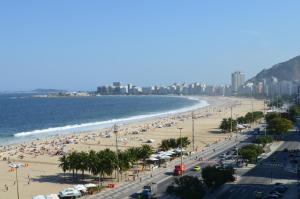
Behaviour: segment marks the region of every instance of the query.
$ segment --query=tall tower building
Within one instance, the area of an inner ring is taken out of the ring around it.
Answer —
[[[239,87],[243,85],[245,82],[245,74],[240,72],[241,71],[237,71],[233,73],[232,72],[231,78],[232,86],[232,90],[233,94],[237,94],[238,92]]]

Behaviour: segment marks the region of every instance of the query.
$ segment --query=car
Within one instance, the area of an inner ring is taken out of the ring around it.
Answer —
[[[282,194],[275,190],[272,190],[269,194],[275,195],[274,194],[279,196],[282,197]]]
[[[60,198],[76,198],[81,196],[81,195],[80,191],[77,190],[73,188],[67,188],[65,189],[58,194]]]
[[[274,189],[272,190],[275,191],[276,191],[280,193],[284,193],[288,188],[286,186],[280,185],[276,185]]]
[[[224,154],[219,155],[219,158],[225,158],[226,156],[225,152]]]
[[[288,186],[287,186],[282,183],[275,183],[275,186],[282,186],[286,188],[288,188]]]
[[[201,167],[200,166],[196,166],[192,169],[195,171],[201,171]]]
[[[281,197],[275,194],[270,194],[265,198],[268,199],[278,199]]]

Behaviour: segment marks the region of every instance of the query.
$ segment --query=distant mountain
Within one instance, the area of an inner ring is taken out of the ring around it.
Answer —
[[[68,92],[65,90],[51,89],[37,89],[30,91],[33,93],[55,93],[64,92]]]
[[[263,70],[254,77],[247,82],[250,82],[257,83],[262,81],[263,79],[268,80],[269,80],[275,77],[279,81],[300,81],[300,56],[297,56],[285,62],[280,63],[275,65],[269,69],[265,69]]]

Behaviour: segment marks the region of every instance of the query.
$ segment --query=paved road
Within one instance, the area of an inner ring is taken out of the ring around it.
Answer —
[[[163,193],[168,185],[173,181],[173,177],[172,173],[175,165],[180,163],[180,159],[170,162],[167,168],[160,168],[150,173],[150,172],[140,175],[141,179],[136,181],[130,182],[125,183],[114,189],[110,190],[106,190],[94,196],[86,197],[89,199],[121,199],[128,198],[138,192],[142,190],[143,186],[144,186],[152,182],[158,183],[159,193],[162,197],[166,197]],[[184,159],[184,163],[186,164],[189,169],[200,163],[194,159],[198,157],[212,158],[221,153],[233,147],[237,142],[233,139],[231,140],[224,140],[207,148],[202,152],[195,153],[190,157]],[[249,135],[241,135],[239,140],[245,140],[252,136]],[[152,178],[151,176],[152,173]]]
[[[201,166],[201,168],[204,168],[208,166],[209,165],[214,165],[219,162],[220,159],[219,156],[221,154],[231,150],[237,145],[239,148],[249,143],[249,140],[250,136],[248,136],[238,140],[240,141],[238,142],[233,142],[235,143],[229,146],[231,147],[224,148],[215,153],[210,156],[208,161],[201,162],[197,164],[195,164]],[[160,185],[159,183],[158,195],[157,193],[158,199],[173,199],[176,197],[168,195],[165,192],[168,186],[174,181],[174,176],[166,181],[163,181]],[[201,172],[196,172],[191,169],[193,168],[191,168],[183,175],[188,175],[197,177],[201,178]]]
[[[240,199],[242,195],[244,199],[254,199],[254,191],[263,191],[266,195],[271,191],[274,186],[273,184],[276,182],[280,182],[288,184],[296,181],[296,174],[287,169],[291,159],[288,152],[284,152],[284,149],[292,150],[296,149],[300,149],[300,133],[293,133],[286,137],[283,143],[273,154],[263,161],[258,165],[243,175],[237,185],[233,184],[224,186],[213,198],[217,198]],[[294,198],[289,196],[288,198]]]

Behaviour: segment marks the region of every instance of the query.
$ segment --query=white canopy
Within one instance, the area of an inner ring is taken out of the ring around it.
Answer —
[[[158,161],[159,159],[152,157],[151,157],[147,160],[154,161]]]
[[[240,129],[245,129],[245,126],[240,124],[237,124],[237,128]]]
[[[187,151],[186,150],[178,148],[179,149],[175,149],[175,152],[180,153],[182,151],[183,152]]]
[[[38,196],[33,196],[32,199],[46,199],[46,197],[42,195],[36,195]]]
[[[90,183],[88,184],[83,185],[87,188],[94,188],[98,186],[95,184]]]
[[[171,159],[171,157],[166,155],[162,155],[164,156],[161,156],[158,158],[163,159]]]

